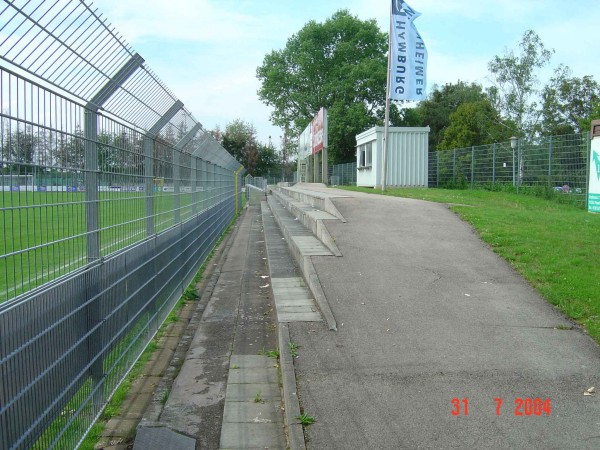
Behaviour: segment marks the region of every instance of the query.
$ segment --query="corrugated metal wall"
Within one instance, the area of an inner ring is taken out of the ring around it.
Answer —
[[[390,128],[389,139],[389,145],[387,163],[387,186],[411,186],[428,187],[428,135],[429,129]],[[380,135],[378,132],[378,139]]]
[[[428,139],[429,127],[389,127],[389,145],[387,157],[387,173],[386,186],[393,187],[428,187]],[[372,167],[359,168],[357,176],[357,186],[381,186],[382,178],[383,149],[384,127],[376,127],[357,135],[357,145],[360,146],[374,140]],[[357,153],[357,162],[360,167],[359,157]]]

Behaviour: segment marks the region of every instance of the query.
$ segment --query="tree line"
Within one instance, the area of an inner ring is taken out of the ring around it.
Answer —
[[[430,126],[430,151],[481,145],[506,140],[513,135],[529,142],[535,142],[546,136],[576,133],[589,130],[591,118],[600,116],[600,86],[592,76],[574,77],[567,66],[560,64],[547,84],[540,86],[539,71],[550,64],[554,50],[547,48],[534,30],[526,30],[517,48],[492,57],[488,65],[490,86],[486,88],[478,83],[461,81],[433,87],[427,99],[410,108],[400,102],[392,102],[389,123],[393,126]],[[271,121],[298,137],[319,108],[325,106],[329,111],[329,153],[332,164],[355,161],[355,136],[370,127],[383,124],[384,118],[388,35],[380,30],[375,20],[361,20],[344,8],[322,23],[311,21],[287,40],[285,48],[268,53],[256,72],[261,85],[258,94],[262,101],[273,108]]]
[[[14,120],[4,120],[0,121],[0,153],[2,164],[0,172],[8,174],[30,174],[34,167],[41,167],[49,171],[83,171],[85,167],[85,133],[81,126],[77,124],[71,132],[45,129],[31,125],[26,125]],[[131,176],[144,175],[144,134],[130,129],[110,126],[105,129],[100,129],[96,138],[97,168],[100,172]],[[179,127],[168,125],[153,142],[153,169],[155,177],[172,178],[175,146],[188,131],[182,123]],[[201,149],[206,136],[202,133],[195,136],[179,157],[180,175],[184,179],[188,178],[191,165],[189,152],[195,149]]]

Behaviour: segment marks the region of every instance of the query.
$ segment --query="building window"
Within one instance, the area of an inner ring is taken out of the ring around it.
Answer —
[[[359,154],[358,167],[361,168],[370,168],[372,165],[372,153],[373,141],[358,146],[358,156]]]

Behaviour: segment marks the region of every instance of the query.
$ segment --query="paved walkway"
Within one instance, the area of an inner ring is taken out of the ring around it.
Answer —
[[[268,352],[277,349],[278,342],[274,308],[260,207],[250,207],[243,214],[235,228],[231,243],[216,271],[217,280],[187,354],[162,410],[155,413],[151,419],[143,421],[136,437],[136,449],[151,450],[177,450],[187,448],[218,449],[244,449],[257,448],[286,449],[287,445],[279,381],[277,360],[269,357]]]
[[[305,235],[298,222],[282,213],[277,219],[296,231],[282,234],[265,205],[249,208],[238,225],[231,247],[218,271],[218,279],[180,373],[156,424],[179,432],[171,442],[186,436],[199,448],[300,448],[305,444],[296,418],[301,410],[317,420],[305,428],[306,446],[310,449],[600,448],[600,395],[584,396],[584,391],[593,386],[600,388],[600,350],[594,341],[537,295],[510,267],[477,238],[473,230],[443,205],[407,199],[377,196],[302,185],[304,197],[316,189],[336,207],[341,220],[325,219],[326,232],[342,256],[337,258],[327,250],[316,252],[293,237]],[[280,347],[281,374],[263,351]],[[302,272],[309,275],[310,292],[290,254],[303,263]],[[151,432],[146,434],[148,442],[160,442]],[[289,343],[298,357],[292,360]],[[284,428],[283,405],[288,426]],[[283,382],[283,397],[277,387]],[[296,205],[301,212],[311,209]]]
[[[347,198],[331,198],[348,223],[329,221],[326,226],[344,257],[312,256],[312,261],[338,326],[337,332],[301,323],[289,324],[291,339],[300,347],[295,361],[299,395],[305,412],[316,418],[316,423],[306,428],[308,449],[523,448],[600,448],[600,396],[583,396],[586,389],[600,386],[600,352],[598,346],[582,331],[541,298],[513,269],[478,239],[473,230],[443,205],[412,200],[338,191]],[[532,403],[539,397],[549,408],[531,410]]]

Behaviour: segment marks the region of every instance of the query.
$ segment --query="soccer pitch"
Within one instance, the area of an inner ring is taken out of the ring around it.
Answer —
[[[0,226],[4,232],[0,242],[0,303],[4,302],[83,266],[87,263],[86,201],[84,192],[0,192]],[[216,188],[193,193],[152,192],[151,203],[144,191],[120,192],[98,192],[98,214],[100,249],[101,256],[106,256],[146,238],[149,221],[153,224],[154,233],[158,233],[211,207],[219,201],[224,190]],[[152,206],[152,215],[147,212],[149,202]]]

